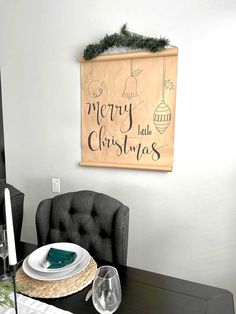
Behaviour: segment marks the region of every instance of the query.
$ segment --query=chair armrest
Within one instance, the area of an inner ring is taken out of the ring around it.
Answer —
[[[115,217],[116,221],[115,227],[114,230],[114,235],[115,243],[113,244],[114,248],[115,259],[119,264],[123,265],[127,265],[127,261],[128,241],[129,221],[129,208],[126,206],[122,204],[118,210]]]

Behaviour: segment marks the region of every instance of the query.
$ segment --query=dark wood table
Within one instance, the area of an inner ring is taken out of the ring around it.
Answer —
[[[179,279],[147,271],[125,266],[114,265],[118,270],[121,282],[122,292],[122,302],[116,313],[119,314],[233,314],[234,310],[233,297],[232,293],[226,290]],[[93,306],[91,298],[88,302],[85,302],[85,297],[91,286],[89,286],[81,291],[70,296],[57,299],[39,299],[39,300],[76,314],[98,314]],[[17,249],[18,260],[22,259],[38,247],[34,245],[21,242]]]

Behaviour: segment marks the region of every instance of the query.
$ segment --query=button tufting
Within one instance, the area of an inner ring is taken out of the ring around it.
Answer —
[[[103,239],[107,237],[107,235],[105,231],[103,230],[101,230],[100,233],[100,237]]]
[[[75,212],[74,208],[70,208],[69,211],[70,216],[71,215],[75,214]]]
[[[60,221],[59,227],[60,231],[65,231],[65,227],[63,223],[61,222]]]
[[[91,215],[94,219],[96,217],[96,213],[94,209],[93,209],[91,213]]]
[[[94,247],[92,246],[90,246],[88,251],[90,251],[88,252],[92,255],[97,255],[95,253],[96,251]]]
[[[85,232],[84,228],[80,226],[79,229],[79,233],[80,235],[84,235],[85,233]]]

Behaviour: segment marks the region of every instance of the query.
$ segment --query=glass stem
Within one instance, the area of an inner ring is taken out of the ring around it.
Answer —
[[[6,258],[3,258],[3,276],[6,276]]]

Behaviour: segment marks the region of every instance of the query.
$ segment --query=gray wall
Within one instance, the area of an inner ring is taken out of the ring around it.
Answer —
[[[36,242],[34,219],[38,201],[53,195],[50,190],[50,178],[61,178],[62,192],[89,189],[100,191],[119,199],[131,208],[128,260],[129,265],[209,284],[224,287],[236,292],[236,156],[235,136],[236,132],[235,113],[235,63],[236,47],[234,39],[236,31],[236,0],[182,0],[178,1],[142,0],[99,1],[55,0],[7,0],[0,0],[0,59],[2,74],[7,180],[25,193],[25,212],[22,238],[30,242]],[[81,153],[80,96],[80,67],[77,61],[86,44],[99,40],[104,34],[116,32],[125,21],[131,31],[152,36],[167,35],[179,48],[179,55],[174,169],[172,173],[79,167]]]

